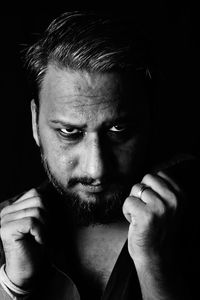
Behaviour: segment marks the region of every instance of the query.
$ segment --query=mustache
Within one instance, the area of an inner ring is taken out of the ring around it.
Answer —
[[[89,177],[73,177],[75,178],[71,178],[68,183],[68,187],[71,187],[77,184],[88,185],[93,185],[97,184],[97,180]],[[98,184],[103,184],[107,183],[106,184],[110,183],[110,180],[106,179],[102,179],[104,180],[98,180]]]
[[[109,185],[113,183],[116,184],[121,185],[125,185],[129,184],[127,180],[122,177],[118,176],[120,177],[112,176],[108,176],[98,180],[99,179],[94,179],[90,177],[84,176],[86,177],[76,177],[69,179],[68,184],[69,189],[71,187],[72,187],[77,184],[81,184],[86,186],[89,185]]]

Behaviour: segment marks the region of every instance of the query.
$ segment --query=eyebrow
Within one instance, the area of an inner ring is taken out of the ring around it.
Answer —
[[[64,127],[72,127],[82,129],[86,128],[88,126],[85,124],[81,124],[71,123],[60,120],[50,120],[50,123],[61,125]]]
[[[87,128],[87,124],[79,124],[71,122],[66,122],[62,120],[56,120],[52,119],[54,120],[49,120],[49,122],[55,124],[60,125],[67,128],[68,127],[73,127],[79,129],[85,129]],[[128,114],[126,115],[120,116],[116,118],[111,119],[113,120],[108,120],[102,123],[101,125],[105,125],[109,126],[111,124],[122,122],[126,122],[131,123],[131,121],[133,121],[130,115]]]

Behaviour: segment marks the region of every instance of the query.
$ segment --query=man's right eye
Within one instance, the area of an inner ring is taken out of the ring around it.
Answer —
[[[62,129],[58,129],[59,134],[63,137],[65,138],[72,139],[80,138],[83,133],[82,131],[76,128],[60,128]]]

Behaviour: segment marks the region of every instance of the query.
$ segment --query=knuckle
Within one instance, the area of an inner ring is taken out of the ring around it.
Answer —
[[[30,189],[29,192],[28,190],[26,194],[30,194],[34,196],[37,196],[38,194],[37,190],[34,188]]]
[[[129,210],[129,208],[130,204],[132,200],[132,196],[128,196],[130,197],[127,197],[123,204],[122,209],[124,214],[125,213]]]
[[[153,204],[151,206],[151,212],[156,216],[161,216],[165,214],[166,212],[166,205],[159,199],[155,199],[158,201],[153,202]]]
[[[165,215],[166,213],[166,207],[163,205],[161,205],[158,210],[157,215],[161,217]]]
[[[16,202],[20,202],[22,200],[27,200],[31,198],[39,196],[38,195],[38,193],[36,189],[34,188],[32,189],[31,189],[26,192],[20,197],[18,198]]]
[[[152,202],[149,206],[149,212],[152,216],[153,217],[162,217],[166,212],[166,206],[160,199],[156,198],[155,197],[155,201]]]
[[[144,176],[142,180],[142,182],[147,183],[153,179],[154,178],[152,174],[149,173],[145,175]]]
[[[5,215],[1,218],[0,223],[1,228],[7,221],[7,215]]]
[[[123,207],[127,208],[132,202],[133,198],[133,196],[128,196],[124,202]]]
[[[0,218],[4,218],[3,217],[7,212],[7,207],[9,206],[7,206],[3,208],[0,213]]]
[[[134,184],[131,190],[130,196],[131,195],[135,195],[139,192],[138,191],[141,187],[141,183],[138,183]]]
[[[175,207],[176,208],[178,203],[178,199],[176,195],[172,191],[168,190],[167,193],[167,198],[169,199],[169,203],[171,207]]]

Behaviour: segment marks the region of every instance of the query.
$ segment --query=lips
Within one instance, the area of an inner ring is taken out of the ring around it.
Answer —
[[[79,184],[79,190],[87,193],[100,193],[104,191],[105,191],[105,190],[107,186],[106,184],[91,185],[87,185]]]

